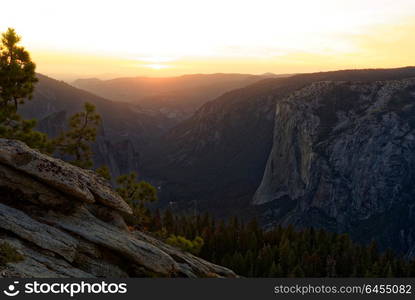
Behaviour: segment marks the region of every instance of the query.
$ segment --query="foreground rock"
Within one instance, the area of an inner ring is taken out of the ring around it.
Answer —
[[[0,242],[6,242],[11,245],[25,258],[21,261],[15,262],[2,266],[1,276],[41,277],[141,277],[151,276],[172,277],[235,277],[234,273],[227,269],[213,264],[169,246],[141,232],[129,232],[123,224],[119,212],[130,213],[130,208],[110,187],[107,182],[92,172],[83,170],[35,151],[20,142],[0,139]]]
[[[277,103],[273,146],[262,182],[254,198],[254,204],[264,208],[264,216],[268,225],[283,224],[293,224],[299,227],[311,226],[324,228],[333,231],[350,233],[354,239],[366,243],[374,239],[384,248],[390,247],[411,257],[415,254],[415,210],[415,79],[391,81],[366,82],[322,82],[313,84],[296,92]]]

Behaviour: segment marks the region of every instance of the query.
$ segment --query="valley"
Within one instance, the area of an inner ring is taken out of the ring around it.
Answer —
[[[178,214],[196,214],[208,212],[221,219],[236,215],[246,220],[257,217],[265,227],[293,224],[299,228],[311,226],[337,232],[346,232],[363,243],[374,238],[384,247],[391,247],[409,255],[413,251],[411,211],[413,194],[411,173],[413,161],[412,128],[413,83],[409,78],[415,77],[415,68],[351,70],[293,75],[289,77],[268,78],[233,90],[203,104],[185,119],[170,118],[158,109],[153,110],[131,102],[131,97],[124,102],[108,100],[49,78],[41,76],[34,98],[21,109],[24,117],[40,119],[39,129],[53,136],[63,125],[66,116],[74,112],[86,101],[93,103],[104,120],[95,146],[95,166],[108,165],[114,176],[131,171],[137,171],[141,177],[157,187],[160,200],[156,206],[171,209]],[[407,216],[379,235],[375,230],[404,210]]]

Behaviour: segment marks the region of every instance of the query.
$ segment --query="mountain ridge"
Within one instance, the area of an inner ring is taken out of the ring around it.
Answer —
[[[276,75],[272,74],[258,75],[231,73],[216,73],[214,74],[192,74],[173,77],[131,77],[117,78],[108,80],[90,79],[81,79],[74,81],[74,85],[114,101],[123,101],[138,104],[145,108],[156,110],[179,120],[183,120],[188,117],[198,108],[205,103],[217,97],[226,92],[252,83],[270,77],[290,76],[288,75]]]

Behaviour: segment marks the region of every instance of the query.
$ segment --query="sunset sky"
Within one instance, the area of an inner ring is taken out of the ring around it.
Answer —
[[[350,68],[415,66],[415,0],[236,0],[144,0],[129,1],[125,0],[77,0],[67,1],[47,0],[3,1],[0,30],[4,31],[9,27],[14,27],[23,38],[23,44],[31,52],[40,72],[59,79],[68,80],[87,77],[109,78],[123,76],[169,76],[194,73],[230,72],[235,73],[295,73]]]

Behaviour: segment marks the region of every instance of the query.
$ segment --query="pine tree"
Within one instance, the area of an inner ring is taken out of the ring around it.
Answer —
[[[382,277],[382,276],[379,264],[377,263],[379,262],[375,262],[372,267],[372,272],[371,272],[374,277]]]
[[[163,219],[163,226],[168,232],[175,233],[174,228],[174,220],[173,215],[170,209],[166,209],[164,212]]]
[[[26,100],[30,100],[32,96],[37,79],[35,72],[35,64],[31,59],[29,52],[23,47],[19,45],[21,37],[17,35],[14,29],[10,28],[2,35],[0,45],[0,137],[19,140],[25,142],[28,146],[39,150],[45,153],[49,153],[53,152],[53,146],[46,135],[35,130],[36,120],[23,120],[18,113],[19,106],[24,104]]]
[[[70,162],[75,165],[84,168],[91,168],[93,164],[92,157],[91,143],[95,141],[98,127],[101,123],[101,116],[95,112],[95,106],[87,102],[83,105],[85,110],[72,116],[69,120],[69,130],[63,133],[58,137],[54,141],[57,151],[62,155],[70,156]]]
[[[278,269],[275,263],[275,261],[273,262],[272,263],[268,273],[268,277],[272,278],[276,278],[281,276],[281,274],[280,274]]]
[[[158,210],[157,208],[152,218],[150,228],[151,231],[154,232],[160,231],[162,228],[162,222],[160,212],[159,208]]]
[[[131,174],[122,175],[117,178],[117,183],[119,187],[115,189],[121,197],[129,204],[133,211],[133,216],[137,218],[138,224],[145,225],[150,225],[151,221],[150,211],[146,207],[147,203],[157,201],[157,189],[147,182],[143,181],[137,181],[137,174],[134,172],[129,173]]]
[[[109,181],[111,181],[111,175],[109,167],[107,165],[103,165],[95,170],[96,173],[105,179]]]
[[[289,274],[289,278],[290,277],[300,278],[305,276],[304,272],[300,265],[296,265],[292,272]]]
[[[386,277],[389,278],[393,278],[394,276],[394,274],[392,268],[390,264],[387,265],[386,273]],[[412,277],[412,274],[408,274],[408,276]]]

